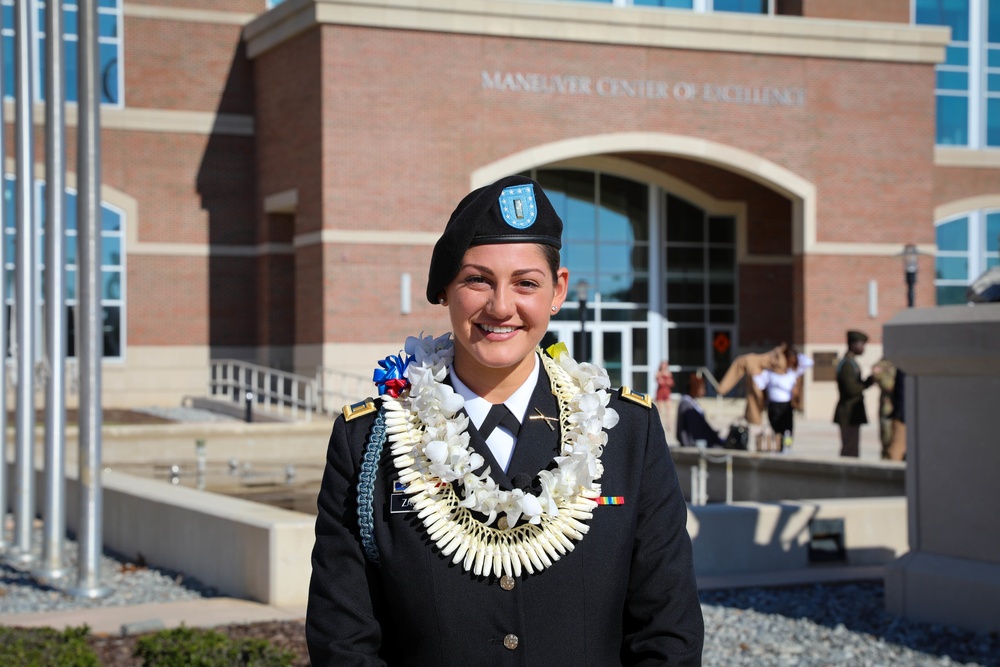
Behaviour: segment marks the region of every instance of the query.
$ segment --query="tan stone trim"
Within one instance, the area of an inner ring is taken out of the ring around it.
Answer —
[[[821,242],[815,244],[809,254],[814,255],[842,255],[865,256],[897,256],[901,255],[904,244],[872,243],[849,243]],[[917,244],[918,253],[922,254],[935,255],[937,250],[936,244]]]
[[[126,2],[123,6],[123,15],[129,17],[190,22],[237,25],[242,26],[256,18],[257,14],[250,13],[208,10],[137,4]]]
[[[307,0],[285,3],[251,21],[246,28],[247,52],[251,59],[317,24],[333,24],[533,39],[749,53],[872,60],[937,63],[943,61],[950,30],[943,28],[874,22],[821,20],[792,17],[710,13],[572,3],[486,0]]]
[[[934,156],[934,165],[940,167],[994,168],[1000,168],[1000,149],[985,149],[981,150],[936,146]]]
[[[263,203],[265,213],[295,213],[297,208],[298,200],[297,189],[291,189],[265,196]]]
[[[505,175],[518,173],[532,168],[587,158],[594,155],[627,152],[644,152],[685,157],[733,171],[759,183],[789,198],[793,203],[793,253],[811,252],[816,242],[816,186],[803,177],[769,160],[740,149],[708,140],[686,136],[647,132],[628,132],[579,137],[536,146],[480,167],[470,175],[470,184],[473,189],[490,183]],[[744,250],[738,251],[745,255],[746,242],[745,238],[740,242]],[[656,179],[665,179],[665,175],[659,174]]]
[[[133,254],[140,255],[154,255],[204,257],[237,257],[252,258],[269,255],[294,254],[293,244],[269,243],[242,246],[236,245],[210,245],[194,243],[175,243],[139,242],[129,245],[128,251]]]
[[[246,136],[254,136],[254,117],[249,115],[194,111],[155,109],[101,107],[101,128],[115,130],[127,130],[208,135],[212,134]],[[70,127],[77,127],[77,103],[67,103],[65,111],[66,125]],[[45,118],[44,103],[38,103],[33,106],[33,121],[36,126],[44,126]],[[4,117],[12,123],[14,118],[14,105],[12,100],[4,100]]]
[[[1000,208],[1000,195],[994,194],[987,194],[953,201],[934,208],[934,220],[938,221],[953,217],[964,213],[968,213],[984,209],[996,208]]]
[[[438,232],[421,232],[400,230],[390,231],[364,231],[333,229],[325,229],[321,231],[297,235],[292,242],[295,248],[321,244],[356,244],[414,246],[434,246],[439,236]]]

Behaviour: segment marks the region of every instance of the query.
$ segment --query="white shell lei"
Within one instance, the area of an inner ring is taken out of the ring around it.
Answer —
[[[500,489],[487,470],[478,476],[475,472],[485,460],[469,446],[468,417],[458,414],[465,401],[444,381],[454,353],[449,334],[439,337],[408,338],[405,351],[412,357],[405,373],[412,386],[397,399],[385,399],[386,427],[394,464],[410,498],[431,539],[445,556],[477,576],[521,576],[522,568],[530,574],[548,567],[575,546],[573,542],[582,539],[602,488],[596,482],[604,472],[600,457],[608,439],[606,431],[619,422],[615,410],[608,407],[610,383],[606,371],[592,364],[579,364],[563,351],[553,359],[540,355],[559,405],[561,432],[560,456],[555,457],[556,469],[541,471],[538,476],[542,490],[538,495]],[[507,528],[491,526],[500,514],[505,516]],[[487,516],[485,521],[476,520],[473,511]],[[460,498],[451,482],[456,482],[462,493]],[[516,525],[521,516],[528,522]]]

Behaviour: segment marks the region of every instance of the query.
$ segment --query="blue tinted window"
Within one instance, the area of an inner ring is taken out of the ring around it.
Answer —
[[[944,90],[957,90],[966,91],[968,88],[968,72],[942,71],[936,71],[936,88]]]
[[[948,46],[946,49],[946,58],[945,65],[962,66],[968,66],[968,47],[952,46]]]
[[[582,242],[575,242],[571,243],[567,243],[564,251],[566,265],[572,275],[579,273],[592,273],[596,271],[597,267],[597,248],[595,244]]]
[[[957,305],[967,303],[966,294],[967,286],[939,286],[936,287],[937,305]]]
[[[989,0],[988,9],[988,18],[987,41],[995,43],[1000,43],[1000,0]]]
[[[986,216],[985,240],[984,245],[986,252],[994,255],[994,257],[1000,248],[1000,220],[1000,213],[991,213]]]
[[[968,98],[964,96],[952,96],[938,95],[936,102],[937,122],[937,143],[945,145],[966,145],[968,141]]]
[[[951,39],[955,41],[964,41],[968,39],[969,33],[969,5],[968,0],[916,0],[916,24],[951,26],[952,30]]]
[[[121,73],[117,67],[121,50],[120,0],[100,0],[98,14],[99,54],[102,79],[99,83],[104,104],[121,104],[121,94],[119,79]],[[65,85],[67,101],[77,102],[77,58],[78,8],[75,2],[71,4],[64,3],[63,21],[64,25],[64,51]],[[4,60],[4,96],[13,98],[15,82],[13,73],[14,69],[13,0],[1,0],[4,23],[3,38]],[[44,100],[44,67],[45,41],[47,37],[44,32],[45,8],[40,6],[37,28],[38,33],[35,68],[34,93],[37,100]]]
[[[102,227],[101,241],[102,251],[102,269],[101,274],[102,306],[105,314],[104,337],[104,357],[120,356],[124,343],[124,333],[120,305],[124,299],[124,240],[121,233],[123,226],[123,215],[117,210],[103,203],[101,207]],[[67,190],[64,202],[65,210],[66,294],[67,306],[74,305],[77,298],[77,237],[76,226],[77,196],[75,192]],[[7,300],[9,305],[13,296],[12,288],[14,277],[14,252],[16,241],[16,223],[14,215],[14,179],[8,176],[4,181],[4,188],[6,260],[7,284]],[[45,213],[45,186],[42,182],[36,190],[38,228],[41,228]],[[44,234],[40,234],[39,247],[40,265],[44,266]],[[74,336],[71,323],[70,340]]]
[[[716,11],[721,11],[762,14],[767,13],[767,9],[766,0],[714,0],[712,7]]]
[[[987,113],[986,126],[986,142],[987,146],[1000,146],[1000,99],[994,98],[988,98],[986,106]]]
[[[632,4],[639,6],[652,6],[672,8],[689,9],[693,9],[693,0],[634,0]]]
[[[935,278],[945,280],[955,280],[966,281],[969,273],[968,257],[944,257],[938,256],[935,262]]]
[[[100,67],[100,87],[102,103],[113,104],[118,100],[118,45],[101,43],[99,47]]]
[[[987,90],[991,92],[1000,92],[1000,74],[996,73],[987,73]]]
[[[939,251],[968,251],[968,218],[959,218],[936,226],[936,241]]]

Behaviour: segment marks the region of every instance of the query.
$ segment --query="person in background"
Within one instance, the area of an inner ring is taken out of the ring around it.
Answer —
[[[657,385],[655,400],[658,412],[662,421],[665,433],[670,433],[672,429],[672,419],[671,398],[672,390],[675,384],[673,375],[670,370],[668,361],[663,361],[659,366],[655,377]]]
[[[872,367],[872,377],[880,389],[879,415],[880,439],[882,447],[881,456],[882,460],[889,460],[893,437],[893,421],[892,416],[894,411],[893,394],[897,377],[897,369],[891,360],[883,358]]]
[[[784,343],[765,353],[749,353],[737,356],[719,381],[718,394],[723,397],[739,384],[743,379],[746,397],[745,418],[752,427],[758,427],[762,424],[765,405],[764,394],[752,379],[766,370],[783,373],[787,370],[785,350],[788,346]]]
[[[867,419],[862,392],[874,383],[874,379],[870,376],[864,380],[856,358],[864,353],[868,337],[865,333],[851,329],[847,334],[848,351],[837,365],[836,374],[839,397],[833,421],[839,425],[842,445],[841,456],[858,458],[859,454],[860,426],[867,423]]]
[[[683,394],[678,405],[676,428],[677,439],[681,446],[688,447],[695,447],[698,440],[705,440],[708,446],[723,446],[723,441],[720,435],[706,420],[703,409],[696,399],[704,397],[705,393],[704,384],[704,379],[692,373],[689,382],[689,394]]]
[[[905,419],[905,373],[903,369],[897,367],[892,395],[893,412],[889,415],[892,426],[892,438],[885,458],[894,461],[902,461],[906,460],[907,442]]]
[[[800,400],[802,388],[802,377],[806,370],[814,364],[808,356],[798,353],[794,347],[788,346],[784,350],[786,365],[785,373],[767,369],[754,377],[754,382],[766,397],[768,419],[771,427],[780,440],[782,450],[791,446],[794,433],[794,411],[800,408]]]

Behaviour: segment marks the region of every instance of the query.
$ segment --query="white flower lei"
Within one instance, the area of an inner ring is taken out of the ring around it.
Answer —
[[[590,519],[602,487],[596,482],[604,474],[600,456],[608,440],[607,431],[618,423],[618,413],[608,406],[610,382],[606,371],[590,363],[577,363],[561,348],[550,357],[540,354],[560,407],[561,447],[555,469],[538,472],[542,491],[536,496],[519,489],[508,491],[500,489],[487,470],[478,476],[475,472],[486,461],[469,447],[468,416],[458,414],[465,404],[462,398],[444,381],[455,352],[449,333],[439,337],[408,337],[405,348],[410,358],[404,374],[412,386],[397,399],[385,398],[386,428],[395,467],[429,535],[445,556],[477,576],[501,575],[520,576],[523,566],[529,573],[546,568],[574,547],[573,540],[580,540],[589,529],[585,522]],[[475,519],[473,511],[487,516],[485,522]],[[500,514],[504,518],[495,529],[492,525]],[[453,482],[462,490],[461,499],[456,493]],[[523,515],[528,522],[516,525]]]

